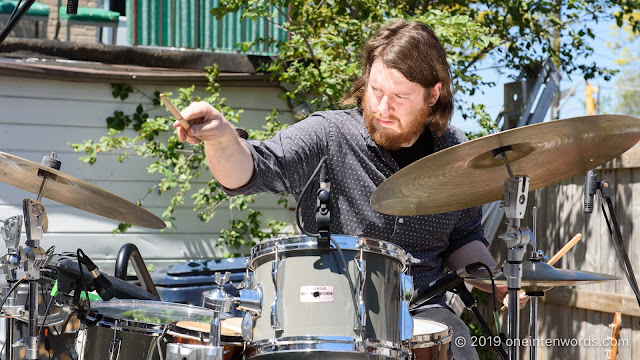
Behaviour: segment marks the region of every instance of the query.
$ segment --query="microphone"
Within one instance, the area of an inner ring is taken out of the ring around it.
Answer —
[[[93,278],[94,285],[99,296],[104,300],[109,300],[113,298],[116,294],[115,290],[110,281],[106,278],[104,274],[100,273],[97,266],[85,255],[81,261],[86,266],[90,273]]]
[[[320,185],[317,196],[316,221],[317,219],[318,232],[320,236],[319,243],[321,247],[324,246],[329,247],[330,227],[330,182],[326,162],[326,158],[323,158],[319,177],[320,181]]]
[[[67,3],[66,14],[77,14],[79,0],[67,0]]]
[[[465,266],[438,279],[433,281],[427,285],[418,289],[414,293],[413,308],[417,307],[444,291],[450,291],[465,281],[463,279],[484,265],[480,262],[476,262]]]
[[[596,192],[597,188],[596,181],[597,183],[597,176],[594,170],[589,170],[586,174],[585,178],[584,189],[584,200],[583,213],[592,213],[593,207],[594,196]]]

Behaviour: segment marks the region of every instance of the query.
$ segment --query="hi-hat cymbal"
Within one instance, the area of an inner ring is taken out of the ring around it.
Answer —
[[[397,215],[426,215],[462,209],[503,199],[503,183],[509,176],[502,159],[495,159],[491,151],[509,145],[514,150],[506,153],[514,175],[527,175],[530,180],[530,191],[585,173],[617,157],[640,141],[640,119],[621,115],[597,115],[558,120],[526,126],[482,137],[442,150],[417,161],[402,169],[383,182],[371,196],[371,206],[382,213]]]
[[[523,276],[522,274],[522,289],[529,292],[535,292],[546,291],[556,286],[566,286],[587,284],[615,280],[620,278],[610,275],[584,271],[561,269],[556,268],[543,262],[535,261],[522,263]],[[480,270],[472,274],[475,276],[469,276],[465,280],[472,284],[476,283],[485,284],[491,284],[491,280],[485,270]],[[495,280],[496,285],[506,285],[506,278],[504,274],[500,274]]]
[[[39,174],[43,172],[47,174],[48,181],[43,193],[43,197],[95,214],[123,222],[144,227],[156,229],[163,229],[167,226],[161,219],[143,208],[120,197],[81,180],[49,167],[5,153],[0,152],[0,181],[35,194],[39,193],[43,179]]]

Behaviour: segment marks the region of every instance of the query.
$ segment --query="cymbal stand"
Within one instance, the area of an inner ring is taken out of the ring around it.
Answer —
[[[29,283],[28,308],[28,336],[25,336],[21,341],[25,349],[25,359],[38,359],[40,344],[38,334],[38,283],[40,279],[40,270],[50,261],[53,256],[54,247],[51,247],[46,253],[40,246],[40,242],[44,233],[48,231],[48,220],[45,207],[40,201],[45,191],[48,180],[56,180],[56,175],[40,168],[38,175],[43,178],[38,194],[37,200],[29,199],[23,199],[23,211],[25,231],[27,238],[24,249],[24,258],[23,263],[26,279]],[[61,162],[56,159],[56,154],[52,152],[51,156],[47,156],[43,157],[42,164],[58,170],[60,169]]]
[[[493,150],[494,159],[502,159],[509,176],[504,183],[504,198],[502,206],[504,207],[507,220],[507,228],[504,234],[498,237],[505,241],[508,250],[507,261],[504,266],[504,273],[507,279],[507,285],[509,297],[508,312],[508,322],[507,331],[509,335],[509,360],[515,360],[519,358],[518,346],[519,338],[518,329],[519,307],[519,295],[522,279],[522,262],[526,245],[531,242],[535,244],[535,237],[528,227],[521,227],[520,223],[524,216],[527,204],[529,184],[529,178],[525,175],[513,175],[507,156],[508,152],[512,151],[511,145]]]
[[[529,329],[530,337],[530,359],[535,360],[537,357],[537,319],[538,299],[544,295],[544,291],[527,291],[526,293],[530,298],[530,325]],[[533,251],[528,261],[535,262],[540,262],[541,260],[546,258],[542,250],[538,251]]]
[[[1,310],[2,314],[6,316],[5,323],[6,332],[5,341],[5,360],[13,359],[13,352],[14,332],[15,320],[13,316],[17,315],[24,310],[24,306],[18,306],[16,290],[12,291],[13,285],[18,284],[18,276],[17,271],[25,257],[23,248],[17,244],[19,244],[23,219],[22,215],[17,215],[2,220],[3,225],[0,231],[5,242],[7,250],[7,254],[3,256],[0,261],[8,284],[8,286],[2,289],[2,293],[6,298]]]
[[[43,235],[47,230],[48,223],[44,205],[38,201],[31,199],[25,199],[23,202],[23,209],[25,220],[25,228],[27,236],[26,245],[24,249],[25,258],[24,265],[24,269],[29,286],[28,317],[28,335],[22,340],[26,352],[25,359],[38,359],[39,349],[38,326],[38,283],[40,279],[40,270],[50,261],[53,256],[53,246],[46,253],[40,246],[40,241]]]

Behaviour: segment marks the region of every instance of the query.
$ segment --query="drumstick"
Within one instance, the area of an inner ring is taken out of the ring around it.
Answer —
[[[557,253],[547,262],[547,264],[552,266],[567,252],[582,238],[582,234],[578,233]]]
[[[182,127],[186,130],[190,129],[190,124],[184,119],[179,111],[170,100],[170,99],[165,96],[164,94],[160,94],[160,97],[163,102],[167,108],[172,114],[180,123]]]

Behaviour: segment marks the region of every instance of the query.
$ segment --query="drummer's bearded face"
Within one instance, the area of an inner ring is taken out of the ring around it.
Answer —
[[[380,146],[388,150],[395,150],[413,145],[428,124],[428,117],[430,109],[426,101],[425,93],[427,90],[419,84],[410,81],[398,71],[384,65],[381,60],[376,60],[372,65],[363,101],[363,113],[366,127],[374,141]]]

